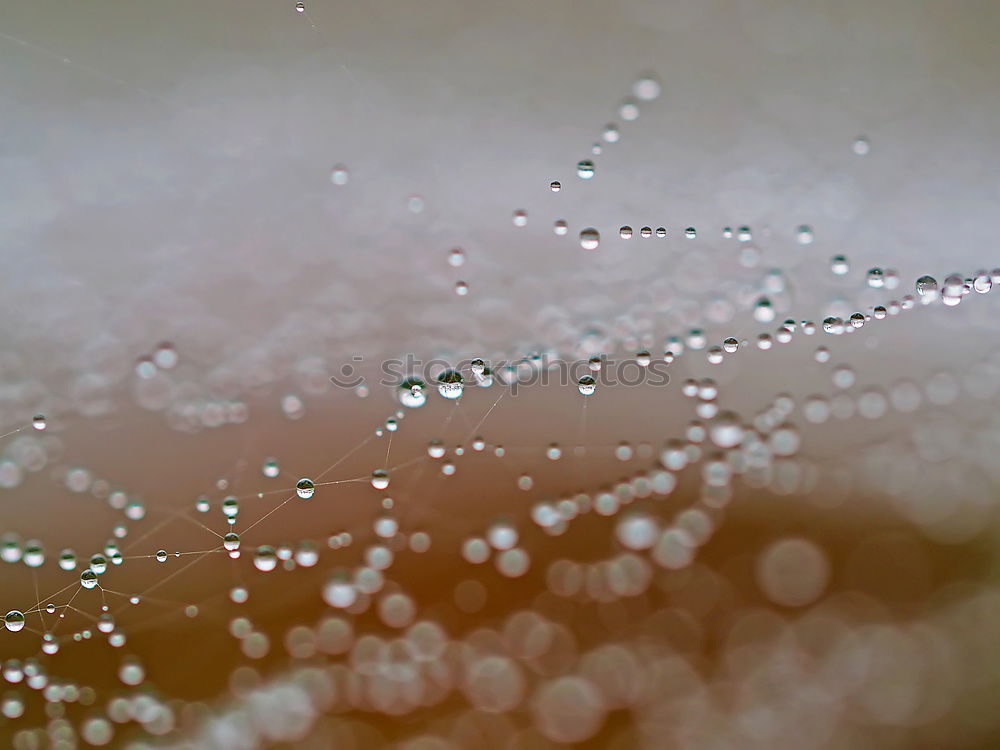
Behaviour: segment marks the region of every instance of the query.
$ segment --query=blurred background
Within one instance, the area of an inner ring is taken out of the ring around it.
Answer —
[[[12,748],[398,748],[402,750],[589,748],[991,748],[1000,741],[999,418],[998,259],[1000,8],[995,2],[819,2],[691,0],[495,4],[230,0],[75,4],[2,0],[0,18],[0,312],[0,616],[0,738]]]

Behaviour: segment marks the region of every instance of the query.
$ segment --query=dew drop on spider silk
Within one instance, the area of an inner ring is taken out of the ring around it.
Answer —
[[[398,388],[398,397],[401,404],[408,408],[418,408],[424,405],[426,401],[426,384],[422,379],[415,377],[411,377],[402,381]]]
[[[915,285],[916,292],[922,297],[935,294],[938,289],[938,284],[935,278],[928,275],[925,275],[918,278]]]
[[[227,496],[222,503],[222,513],[229,519],[235,519],[239,511],[239,500],[234,496]]]
[[[460,373],[455,370],[447,370],[437,377],[438,386],[438,390],[441,396],[448,399],[457,399],[463,394],[464,388],[464,381]]]
[[[590,160],[581,160],[577,165],[577,175],[582,179],[588,180],[593,178],[595,172],[594,163]]]
[[[371,484],[375,489],[382,490],[387,488],[390,483],[389,473],[386,470],[378,469],[372,472],[371,479]]]
[[[17,632],[24,628],[25,618],[22,612],[17,610],[10,610],[5,616],[4,623],[7,630],[13,632]]]
[[[595,250],[599,247],[600,241],[600,236],[598,230],[591,227],[589,227],[581,231],[580,236],[580,243],[582,248],[588,250]]]
[[[314,496],[315,490],[315,486],[314,481],[308,478],[300,478],[296,485],[296,492],[298,496],[303,499],[308,499]]]

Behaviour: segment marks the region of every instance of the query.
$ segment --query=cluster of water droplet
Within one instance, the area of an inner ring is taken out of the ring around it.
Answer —
[[[808,437],[799,426],[860,417],[873,423],[891,413],[914,414],[927,404],[950,407],[963,389],[977,398],[992,398],[1000,388],[996,358],[981,361],[964,381],[938,372],[922,385],[902,379],[887,388],[862,381],[855,367],[839,363],[829,370],[830,392],[799,396],[780,390],[760,409],[735,409],[740,382],[706,376],[700,367],[725,374],[728,364],[755,362],[753,350],[799,358],[793,368],[828,364],[841,341],[800,349],[796,343],[822,333],[838,337],[890,327],[872,324],[935,304],[956,308],[969,293],[986,294],[1000,279],[1000,269],[916,278],[911,294],[832,314],[821,300],[793,296],[786,272],[770,268],[731,294],[722,332],[709,311],[688,316],[689,326],[655,339],[648,330],[634,337],[646,346],[628,357],[641,369],[662,360],[678,375],[670,387],[683,396],[684,418],[665,421],[659,443],[619,441],[611,446],[586,443],[587,402],[601,401],[603,364],[614,342],[595,333],[582,333],[578,347],[588,353],[588,372],[563,385],[578,392],[572,414],[582,422],[577,446],[530,438],[518,446],[547,467],[572,464],[585,486],[556,495],[538,490],[541,472],[516,470],[506,486],[533,499],[500,518],[487,519],[444,556],[464,570],[450,592],[456,612],[479,615],[491,596],[479,568],[489,563],[504,583],[539,586],[548,615],[528,609],[498,618],[492,627],[449,635],[394,578],[402,555],[429,553],[434,533],[409,525],[387,492],[400,471],[415,465],[449,479],[478,455],[511,471],[513,448],[489,441],[483,422],[500,403],[512,374],[545,366],[535,354],[495,372],[486,358],[401,380],[392,394],[402,409],[379,422],[373,437],[386,443],[385,461],[359,477],[313,473],[255,494],[258,500],[275,493],[282,501],[247,525],[240,517],[249,500],[220,479],[217,501],[200,495],[182,515],[217,537],[214,548],[178,551],[152,545],[150,553],[125,556],[118,544],[147,514],[143,502],[80,467],[69,468],[58,478],[71,492],[93,494],[119,516],[106,545],[89,555],[61,549],[55,565],[72,579],[65,588],[35,601],[15,602],[4,617],[5,631],[38,643],[42,658],[4,660],[3,679],[44,693],[50,733],[58,731],[96,746],[112,742],[116,726],[134,721],[150,736],[169,736],[182,709],[158,698],[137,655],[121,652],[116,675],[128,696],[98,697],[92,688],[49,676],[45,661],[65,645],[104,637],[112,648],[123,649],[128,635],[105,596],[123,596],[131,608],[145,603],[147,590],[124,594],[104,585],[115,568],[149,558],[169,570],[180,558],[220,553],[237,562],[247,556],[253,577],[320,567],[324,574],[315,595],[330,611],[316,624],[297,623],[286,631],[283,646],[295,667],[268,686],[245,664],[233,669],[232,682],[263,714],[247,737],[294,741],[292,713],[311,722],[334,704],[396,716],[443,703],[457,691],[481,714],[505,714],[527,706],[530,688],[534,726],[545,739],[566,744],[595,738],[611,711],[664,705],[660,695],[674,684],[704,691],[707,681],[675,654],[656,652],[647,660],[641,642],[585,648],[555,612],[561,607],[593,607],[610,620],[609,604],[654,601],[655,588],[696,598],[673,573],[721,590],[721,578],[698,564],[698,554],[719,531],[739,489],[790,495],[816,486],[820,463],[803,452]],[[814,603],[830,583],[830,563],[824,550],[808,540],[789,536],[761,552],[755,575],[767,601],[785,608]],[[377,496],[369,529],[330,533],[323,545],[309,537],[290,543],[257,544],[251,531],[290,503],[323,519],[336,518],[335,484],[358,483]],[[469,390],[500,393],[462,445],[432,437],[414,460],[390,464],[393,435],[400,431],[407,413],[438,399],[463,417]],[[262,663],[275,653],[274,634],[246,608],[258,577],[227,588],[226,599],[240,611],[225,626],[246,663]],[[155,382],[181,362],[176,348],[164,342],[134,364],[141,399],[155,400]],[[546,557],[552,549],[532,536],[561,537],[587,524],[609,542],[587,558]],[[847,284],[852,268],[845,254],[828,255],[812,226],[792,223],[789,234],[802,253],[823,252],[815,264]],[[693,226],[667,226],[619,226],[620,240],[658,238],[696,248],[716,241]],[[36,571],[50,560],[42,542],[7,533],[0,540],[0,561]],[[661,83],[644,75],[617,109],[621,123],[632,123],[661,93]],[[577,178],[593,185],[604,146],[620,142],[624,125],[610,122],[576,168]],[[736,245],[741,269],[754,270],[762,256],[749,225],[721,229],[727,247]],[[894,291],[902,281],[893,268],[871,267],[859,292]],[[648,628],[698,629],[666,604],[648,615]],[[7,720],[21,720],[31,695],[12,688],[0,705]],[[278,457],[266,457],[257,464],[266,483],[289,477]],[[246,406],[234,401],[205,424],[245,422]],[[611,458],[617,478],[587,480],[586,463]],[[926,428],[912,434],[924,457],[937,458],[943,450]],[[577,233],[582,250],[601,250],[602,230],[584,224]],[[98,706],[75,729],[63,717],[67,704]],[[285,394],[280,409],[290,419],[301,418],[306,404],[297,394]],[[901,503],[908,518],[936,529],[933,513]],[[0,481],[34,464],[26,448],[20,462],[0,467]],[[444,253],[450,269],[464,268],[469,258],[462,247]],[[347,187],[350,171],[340,163],[329,172],[332,186]],[[215,726],[236,727],[245,715],[221,714]],[[870,153],[869,140],[859,136],[850,147],[859,157]],[[527,227],[528,213],[518,208],[509,216],[515,228]],[[666,505],[687,482],[682,508]],[[201,616],[199,604],[182,604],[188,619]],[[454,294],[469,295],[468,282],[454,279]],[[412,213],[423,211],[423,199],[412,195],[408,204]],[[567,220],[555,219],[555,235],[569,235]],[[59,630],[67,616],[80,624],[71,634]],[[50,421],[38,414],[29,424],[44,432]],[[365,614],[373,615],[380,631],[366,632]],[[562,194],[563,182],[552,180],[548,190]],[[750,323],[772,326],[777,328],[750,332]],[[357,549],[359,560],[341,563]]]

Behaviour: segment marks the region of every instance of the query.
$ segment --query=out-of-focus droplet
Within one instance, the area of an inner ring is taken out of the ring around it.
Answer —
[[[342,186],[347,184],[349,180],[349,170],[343,165],[337,165],[332,168],[330,178],[333,185]],[[304,11],[304,5],[300,11],[300,12]]]

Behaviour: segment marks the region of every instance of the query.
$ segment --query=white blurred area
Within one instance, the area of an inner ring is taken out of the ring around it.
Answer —
[[[0,608],[26,613],[26,630],[0,633],[0,735],[16,747],[355,748],[533,750],[547,748],[988,748],[999,740],[1000,594],[996,553],[1000,382],[998,290],[997,213],[1000,196],[1000,6],[995,2],[795,2],[726,0],[364,3],[237,0],[4,4],[0,16],[0,311],[0,497],[5,513],[7,591]],[[517,360],[662,357],[674,350],[669,389],[544,386],[513,397],[472,386],[454,403],[429,386],[426,407],[407,409],[373,376],[386,358]],[[114,614],[126,648],[72,640],[100,618],[99,599],[80,593],[76,625],[44,619],[45,593],[71,583],[112,533],[131,556],[205,552],[227,528],[216,506],[228,492],[240,493],[243,555],[170,577],[184,562],[125,558],[116,589],[164,597],[156,616]],[[65,580],[21,565],[35,537],[51,562],[72,545],[81,563]],[[301,476],[317,479],[316,500],[270,511]],[[930,274],[943,291],[956,273],[961,305],[915,291],[916,278]],[[329,378],[353,363],[369,378],[365,389],[337,389]],[[869,314],[851,334],[824,334],[822,320]],[[163,650],[167,639],[198,645],[204,665]],[[705,352],[730,336],[739,343],[715,365]],[[369,472],[392,467],[392,483],[383,494]],[[40,637],[59,631],[60,650],[37,652]],[[871,268],[883,269],[899,283],[873,287]],[[584,228],[600,230],[596,250],[580,247]],[[200,492],[211,498],[211,516],[193,511]],[[578,176],[578,161],[593,161],[593,179]],[[46,415],[45,432],[28,428],[34,414]]]

